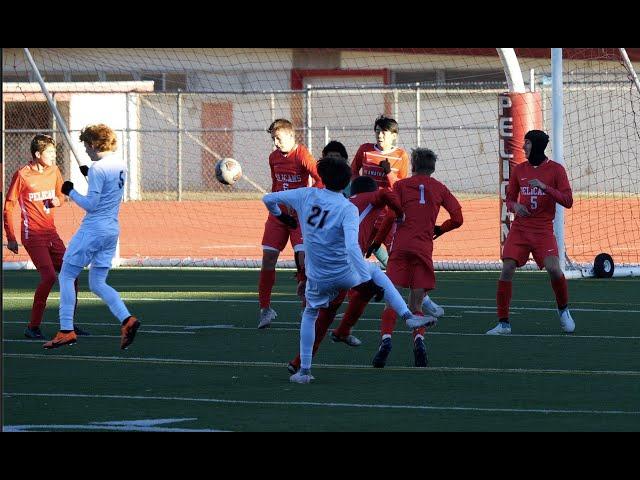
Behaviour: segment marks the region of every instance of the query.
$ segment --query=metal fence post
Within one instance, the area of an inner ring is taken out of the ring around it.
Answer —
[[[417,147],[421,147],[421,111],[420,84],[418,81],[416,84],[416,139]]]
[[[305,90],[306,92],[305,98],[306,100],[306,120],[307,146],[308,150],[312,152],[312,119],[311,112],[312,114],[311,99],[311,86],[307,86]]]
[[[182,111],[181,94],[179,89],[176,96],[177,98],[177,165],[177,200],[180,201],[182,200]]]

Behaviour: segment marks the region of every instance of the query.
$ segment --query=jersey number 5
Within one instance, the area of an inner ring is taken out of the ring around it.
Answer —
[[[120,171],[119,175],[119,179],[118,186],[121,190],[125,182],[124,175],[124,171]]]
[[[311,210],[312,210],[312,214],[308,217],[307,222],[310,225],[317,228],[323,228],[329,211],[323,211],[319,206],[313,206]],[[316,219],[321,216],[320,221],[317,223]]]

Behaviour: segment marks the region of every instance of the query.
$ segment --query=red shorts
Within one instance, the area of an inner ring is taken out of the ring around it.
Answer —
[[[516,261],[518,267],[525,265],[529,258],[529,254],[532,253],[534,260],[541,270],[544,266],[544,259],[551,256],[559,257],[557,243],[553,231],[549,232],[526,230],[512,228],[509,233],[503,246],[502,259],[510,258]]]
[[[295,229],[292,229],[281,222],[277,218],[270,213],[266,222],[261,246],[282,252],[290,238],[291,245],[295,252],[303,251],[303,240],[300,225]]]
[[[412,252],[392,250],[389,259],[387,266],[386,273],[394,285],[406,288],[432,290],[435,288],[435,275],[432,259],[425,256],[416,254]]]
[[[64,243],[57,234],[55,237],[49,237],[45,239],[33,239],[23,244],[33,263],[38,271],[52,264],[55,271],[59,272],[63,263],[63,259],[66,249]]]

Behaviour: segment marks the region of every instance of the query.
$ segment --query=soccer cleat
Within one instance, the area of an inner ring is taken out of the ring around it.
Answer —
[[[258,329],[262,329],[270,327],[272,321],[277,317],[277,313],[271,307],[261,308],[258,316],[259,322]]]
[[[507,335],[511,334],[511,328],[510,324],[502,322],[499,322],[497,326],[490,330],[486,332],[486,335]]]
[[[417,337],[414,342],[414,363],[415,367],[426,367],[428,362],[427,357],[426,347],[422,338]]]
[[[43,339],[45,338],[39,327],[37,327],[31,328],[27,326],[24,332],[24,336],[31,339]]]
[[[406,324],[408,328],[413,329],[418,328],[424,326],[433,326],[437,323],[438,319],[435,317],[430,316],[410,315],[405,318]]]
[[[560,322],[562,330],[566,333],[573,333],[575,330],[575,323],[572,317],[568,308],[566,308],[563,310],[558,312],[560,318]]]
[[[435,303],[431,298],[427,296],[424,300],[422,305],[428,314],[434,317],[439,318],[444,315],[444,309],[440,306]]]
[[[337,343],[341,342],[353,347],[361,346],[362,341],[356,337],[351,334],[345,337],[341,337],[337,335],[333,331],[330,333],[330,337],[333,342]]]
[[[379,349],[373,359],[372,364],[374,368],[383,368],[386,364],[387,359],[392,349],[391,337],[389,337],[382,340],[380,344]]]
[[[139,328],[141,324],[135,316],[131,316],[122,324],[121,331],[121,342],[120,349],[124,350],[133,343],[136,333]]]
[[[303,374],[299,371],[293,375],[290,376],[289,381],[295,383],[303,384],[307,384],[316,379],[310,374]]]
[[[295,365],[293,362],[289,362],[287,368],[288,372],[293,375],[294,374],[295,374],[299,371],[300,367]]]
[[[65,333],[58,331],[54,338],[48,342],[44,343],[42,348],[48,349],[52,349],[60,347],[66,345],[71,345],[77,342],[77,336],[75,332],[71,331],[72,332]]]
[[[74,325],[74,332],[79,336],[90,336],[90,334],[89,332],[84,330],[78,326]]]

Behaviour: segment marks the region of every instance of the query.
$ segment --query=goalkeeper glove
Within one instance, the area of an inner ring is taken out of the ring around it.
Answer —
[[[297,220],[292,216],[285,213],[281,213],[280,215],[276,217],[276,218],[284,224],[290,227],[291,228],[297,228],[298,224]]]
[[[368,258],[381,247],[381,243],[377,242],[373,242],[367,249],[365,257]]]
[[[68,196],[73,188],[74,190],[74,186],[73,182],[69,181],[65,181],[62,186],[61,189],[62,193]]]
[[[371,279],[366,282],[364,282],[352,288],[365,296],[369,296],[377,302],[382,301],[384,294],[384,289],[378,285]]]
[[[89,167],[86,165],[82,165],[79,167],[81,172],[83,175],[83,176],[87,177],[89,172]]]
[[[436,225],[434,228],[434,231],[433,240],[437,239],[437,238],[445,233],[442,229],[441,226]]]
[[[387,159],[385,159],[379,163],[379,165],[384,171],[385,175],[387,175],[391,172],[391,168],[390,163]]]

